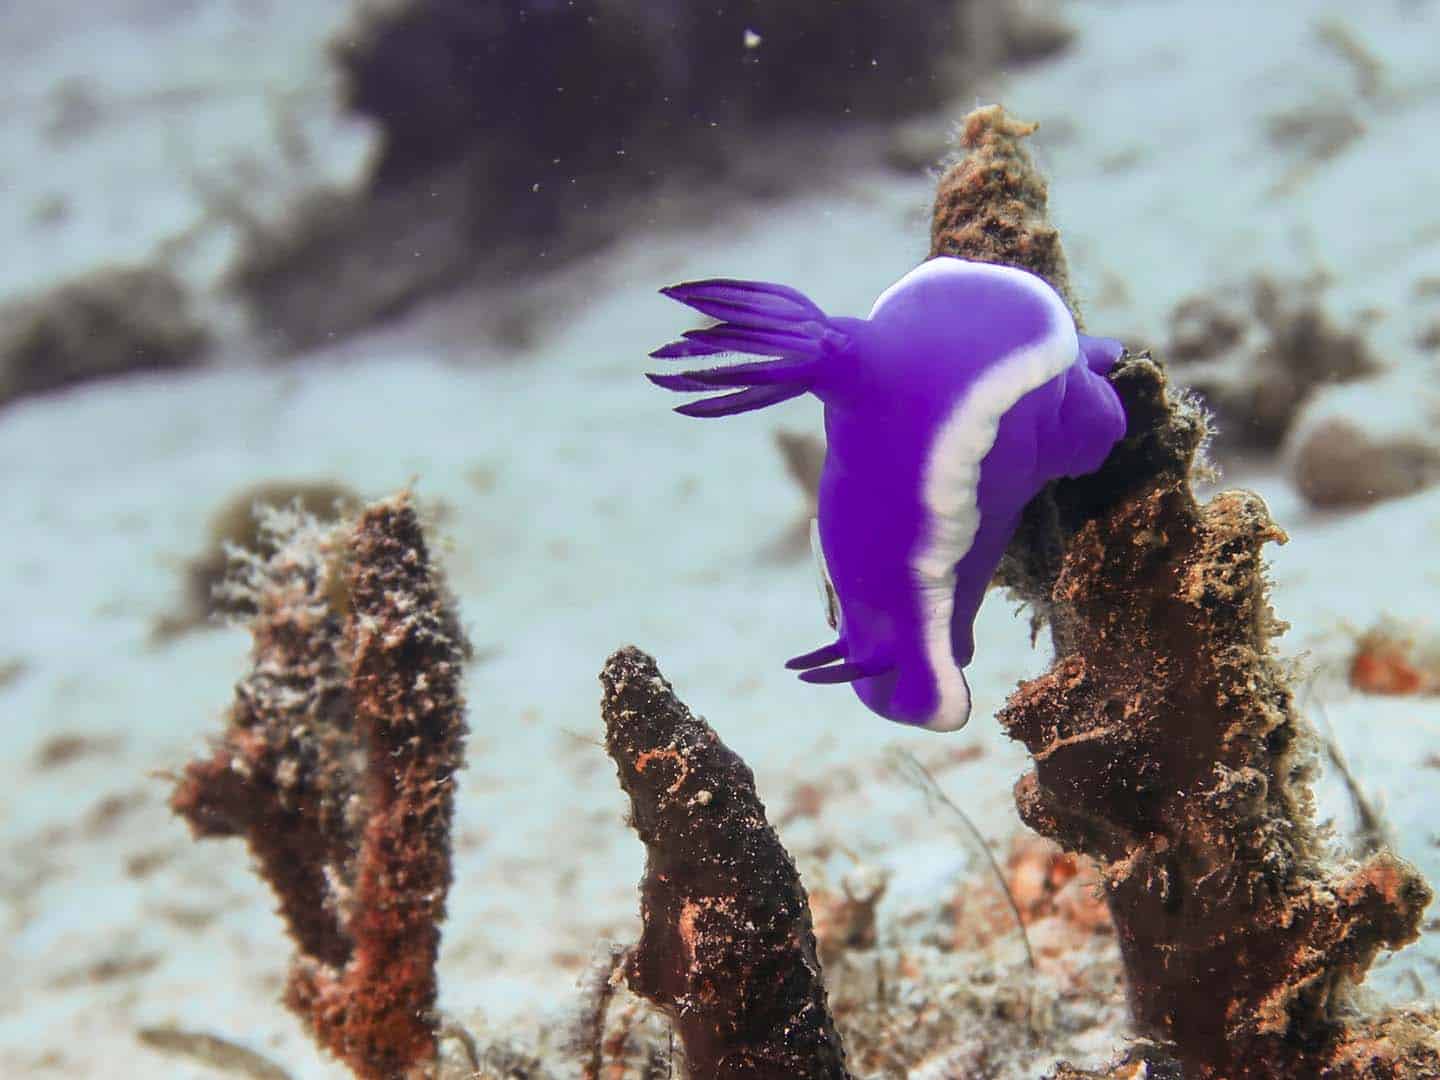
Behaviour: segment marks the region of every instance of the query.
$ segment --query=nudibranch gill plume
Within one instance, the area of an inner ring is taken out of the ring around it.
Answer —
[[[974,621],[986,589],[1028,503],[1050,480],[1096,471],[1125,432],[1127,417],[1106,375],[1124,351],[1118,341],[1079,334],[1066,303],[1042,278],[1015,268],[940,256],[925,262],[882,293],[867,318],[829,316],[798,290],[772,283],[715,279],[673,285],[660,292],[720,322],[653,351],[652,358],[673,359],[736,353],[768,358],[724,367],[648,376],[669,391],[729,391],[681,405],[676,412],[701,418],[733,415],[811,393],[822,401],[827,444],[814,535],[836,641],[786,662],[808,683],[851,683],[864,705],[890,720],[942,731],[958,730],[970,717],[971,695],[963,671],[974,655]]]

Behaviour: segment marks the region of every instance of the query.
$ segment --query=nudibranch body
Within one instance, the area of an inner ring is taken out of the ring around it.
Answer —
[[[768,283],[716,279],[672,286],[661,292],[721,322],[654,351],[656,359],[743,353],[772,358],[719,368],[649,376],[658,386],[679,391],[739,390],[679,406],[684,415],[713,417],[757,409],[810,391],[823,402],[827,442],[817,516],[818,558],[825,576],[836,641],[787,662],[809,683],[850,682],[865,705],[890,720],[945,731],[961,728],[970,716],[971,698],[963,672],[974,654],[973,623],[985,591],[1028,501],[1053,479],[1096,471],[1126,429],[1125,413],[1106,375],[1124,350],[1117,341],[1079,335],[1065,302],[1044,280],[1018,269],[940,256],[921,265],[881,294],[867,318],[829,317],[796,289]]]

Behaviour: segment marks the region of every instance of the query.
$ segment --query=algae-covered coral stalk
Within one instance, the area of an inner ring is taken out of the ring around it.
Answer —
[[[1004,568],[1004,582],[1049,615],[1057,655],[1048,672],[1018,688],[1000,715],[1003,726],[1032,752],[1035,768],[1015,787],[1020,814],[1033,829],[1097,860],[1120,939],[1134,1018],[1196,1077],[1435,1076],[1440,1068],[1433,1022],[1345,1017],[1338,1011],[1346,986],[1361,979],[1378,951],[1413,941],[1431,892],[1413,869],[1386,853],[1349,867],[1330,864],[1318,843],[1310,785],[1313,739],[1269,642],[1285,628],[1270,610],[1261,554],[1264,543],[1285,539],[1257,495],[1231,491],[1199,504],[1188,479],[1206,428],[1203,416],[1167,389],[1163,372],[1146,357],[1126,357],[1110,375],[1129,416],[1127,435],[1098,474],[1058,483],[1032,505]],[[1058,240],[1044,218],[1043,187],[1018,141],[1029,131],[992,107],[967,117],[963,142],[972,155],[941,177],[931,253],[995,259],[1064,275]]]
[[[601,674],[607,746],[632,807],[632,823],[648,851],[641,891],[644,933],[624,964],[629,987],[670,1013],[684,1048],[690,1080],[848,1080],[843,1050],[828,1008],[807,898],[794,864],[768,822],[749,767],[676,697],[648,655],[629,647],[612,655]]]
[[[323,527],[296,511],[271,517],[278,542],[269,556],[241,556],[248,569],[241,586],[253,601],[253,672],[238,684],[227,731],[212,756],[188,765],[171,802],[199,837],[244,835],[274,893],[297,949],[285,1000],[307,1022],[318,1041],[362,1078],[387,1079],[428,1069],[437,1054],[436,961],[448,885],[454,774],[462,765],[464,732],[459,670],[467,648],[448,593],[431,563],[417,517],[407,495],[369,505],[349,526]]]

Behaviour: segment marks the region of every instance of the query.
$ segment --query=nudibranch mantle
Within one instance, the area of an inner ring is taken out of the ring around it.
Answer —
[[[972,698],[963,671],[974,654],[973,624],[985,591],[1030,499],[1053,479],[1095,471],[1126,431],[1125,412],[1106,375],[1124,350],[1117,341],[1080,335],[1062,298],[1042,279],[1016,268],[942,257],[925,262],[882,293],[867,318],[830,317],[798,291],[770,283],[715,279],[673,286],[661,292],[721,321],[651,353],[665,359],[739,352],[773,359],[649,378],[674,391],[743,389],[679,406],[683,415],[723,417],[812,392],[824,405],[827,448],[820,486],[815,540],[837,640],[786,663],[810,683],[850,682],[865,705],[889,719],[934,730],[955,731],[968,721]]]

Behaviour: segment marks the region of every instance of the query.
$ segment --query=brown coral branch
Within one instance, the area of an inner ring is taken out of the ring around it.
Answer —
[[[848,1077],[821,976],[808,901],[791,858],[768,823],[749,767],[677,699],[650,657],[631,647],[613,654],[601,674],[607,747],[632,806],[632,823],[648,852],[641,892],[644,933],[625,965],[630,988],[668,1011],[683,1044],[691,1080],[841,1080]]]
[[[344,868],[359,838],[345,810],[346,798],[357,786],[352,708],[341,646],[344,619],[326,601],[327,566],[339,555],[339,535],[287,514],[266,519],[273,538],[287,537],[268,561],[245,557],[243,592],[257,611],[250,625],[253,641],[251,673],[238,684],[225,735],[211,757],[188,764],[170,802],[175,813],[186,819],[197,837],[245,836],[264,878],[276,894],[284,920],[301,953],[331,965],[344,965],[351,952],[326,872]]]
[[[459,685],[465,645],[451,602],[429,560],[419,522],[406,494],[368,507],[350,529],[324,529],[298,513],[277,516],[282,541],[268,558],[248,557],[255,645],[252,674],[240,683],[227,732],[212,757],[188,766],[171,802],[198,836],[244,835],[277,897],[298,951],[286,995],[287,1003],[309,1023],[318,1041],[363,1078],[392,1078],[428,1068],[436,1057],[435,966],[450,874],[449,840],[455,771],[461,766],[465,731]]]
[[[1414,870],[1386,853],[1345,868],[1328,863],[1317,837],[1310,781],[1315,742],[1269,643],[1285,628],[1270,611],[1261,553],[1264,543],[1285,540],[1260,499],[1249,492],[1225,492],[1201,506],[1187,479],[1206,430],[1202,416],[1167,391],[1163,372],[1146,357],[1126,357],[1112,376],[1130,418],[1127,437],[1098,474],[1057,484],[1031,508],[1004,570],[1004,582],[1048,612],[1057,655],[1048,672],[1017,689],[1000,716],[1004,728],[1031,750],[1035,769],[1016,784],[1017,804],[1027,825],[1099,863],[1125,963],[1133,1015],[1142,1031],[1161,1039],[1194,1077],[1433,1076],[1433,1039],[1387,1040],[1364,1067],[1355,1065],[1357,1041],[1379,1045],[1368,1032],[1387,1021],[1353,1021],[1339,1014],[1346,986],[1361,979],[1378,951],[1414,940],[1430,891]],[[1039,182],[1008,175],[973,210],[978,230],[947,216],[933,238],[934,251],[973,257],[965,238],[979,236],[979,257],[995,258],[1013,243],[1013,263],[1043,272],[1035,254],[1059,246],[1047,224],[1030,239],[983,226],[1005,212],[1011,189],[1044,191]],[[992,109],[968,118],[965,141],[983,151],[996,138],[1012,141],[1024,128]],[[951,187],[979,190],[961,163],[942,179],[936,208],[957,206]],[[1023,154],[1011,153],[1006,167],[1029,168]],[[1063,272],[1063,256],[1045,255]]]
[[[1019,266],[1045,279],[1066,298],[1078,319],[1078,311],[1070,294],[1068,268],[1058,231],[1047,221],[1048,186],[1043,176],[1035,169],[1021,141],[1036,131],[1039,125],[1015,120],[998,104],[974,110],[963,119],[959,137],[961,156],[949,166],[939,182],[933,209],[931,255],[957,255],[974,261]]]

